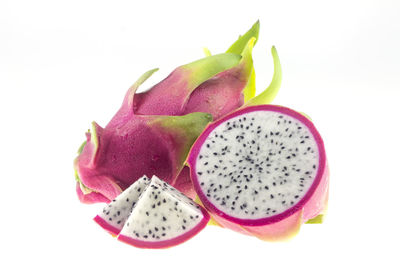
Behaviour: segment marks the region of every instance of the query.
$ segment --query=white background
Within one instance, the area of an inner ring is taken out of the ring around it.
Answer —
[[[398,266],[400,230],[399,208],[400,174],[399,116],[400,86],[400,1],[184,1],[180,3],[168,1],[13,1],[1,0],[0,5],[0,154],[1,176],[0,195],[2,206],[0,224],[1,266],[236,266]],[[76,198],[72,162],[92,119],[104,126],[118,109],[126,90],[144,71],[156,67],[162,68],[142,88],[147,88],[160,80],[177,66],[202,57],[202,47],[206,46],[214,53],[222,52],[254,23],[258,18],[261,22],[260,38],[254,50],[258,92],[268,85],[273,71],[270,47],[275,44],[280,56],[284,74],[282,88],[274,103],[291,107],[310,115],[324,138],[331,169],[331,186],[329,212],[324,225],[304,225],[298,236],[286,243],[269,243],[214,227],[208,227],[193,239],[175,248],[164,250],[141,250],[116,241],[91,220],[102,205],[82,205]]]

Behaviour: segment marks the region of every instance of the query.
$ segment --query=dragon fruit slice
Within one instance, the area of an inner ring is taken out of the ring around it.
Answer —
[[[129,187],[108,204],[94,219],[100,226],[109,232],[114,235],[118,235],[125,223],[127,219],[130,215],[133,207],[136,203],[141,195],[145,190],[150,183],[150,179],[145,176],[138,180]]]
[[[90,203],[113,199],[137,180],[144,175],[151,176],[156,175],[166,181],[173,184],[183,167],[184,162],[192,144],[207,124],[212,119],[210,115],[205,113],[193,113],[183,116],[136,115],[132,107],[134,94],[129,91],[121,108],[111,121],[104,129],[93,122],[91,132],[87,134],[87,140],[80,153],[74,162],[74,166],[79,187],[77,188],[80,199]],[[153,70],[144,74],[132,87],[133,91],[155,71]],[[89,195],[86,199],[83,195]]]
[[[140,197],[134,206],[132,212],[126,222],[117,239],[134,246],[144,248],[164,248],[177,245],[189,239],[195,235],[205,227],[210,218],[207,212],[200,206],[165,182],[153,176],[150,183]]]
[[[322,139],[311,121],[300,113],[284,107],[270,105],[248,106],[232,113],[224,118],[209,125],[196,141],[189,155],[188,160],[195,189],[202,203],[212,213],[212,217],[222,226],[266,240],[278,240],[290,237],[298,231],[302,223],[317,216],[324,208],[328,195],[328,171],[325,151]]]

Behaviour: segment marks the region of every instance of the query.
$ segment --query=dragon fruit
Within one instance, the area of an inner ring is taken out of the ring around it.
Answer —
[[[206,210],[185,195],[157,177],[153,176],[150,184],[134,206],[132,211],[117,239],[137,247],[146,248],[164,248],[174,246],[186,241],[195,235],[205,227],[209,221],[210,217]]]
[[[256,97],[253,102],[249,102],[249,106],[241,109],[209,125],[194,144],[189,155],[188,160],[195,189],[202,203],[211,213],[214,220],[220,225],[245,234],[252,235],[264,240],[279,240],[291,237],[299,230],[301,224],[319,215],[324,209],[328,196],[328,172],[327,163],[323,141],[313,124],[308,118],[301,114],[285,107],[269,105],[250,106],[260,100]]]
[[[136,115],[132,110],[133,94],[128,93],[121,108],[110,123],[104,129],[93,122],[91,132],[87,134],[87,140],[80,153],[73,163],[76,173],[78,196],[81,196],[81,201],[94,202],[107,202],[113,199],[137,180],[144,175],[157,175],[169,183],[173,184],[183,167],[184,161],[191,146],[197,137],[212,118],[208,113],[192,113],[182,116]],[[134,90],[150,76],[153,71],[149,71],[140,78],[131,89]]]
[[[150,183],[150,179],[145,176],[138,180],[114,199],[114,200],[105,207],[100,214],[93,219],[102,227],[113,235],[118,235],[122,229],[126,221],[130,215],[133,207],[136,203],[141,195],[145,190]]]
[[[204,228],[207,224],[210,218],[208,213],[200,206],[180,192],[165,182],[154,176],[150,179],[143,177],[134,183],[103,209],[101,213],[95,217],[95,221],[102,227],[111,233],[118,236],[118,240],[122,241],[137,247],[146,248],[164,248],[177,245],[191,238]]]

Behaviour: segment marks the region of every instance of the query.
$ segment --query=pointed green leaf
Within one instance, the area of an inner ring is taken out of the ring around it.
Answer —
[[[125,98],[125,100],[129,107],[130,106],[131,106],[133,102],[134,95],[140,85],[144,83],[153,73],[159,70],[157,67],[146,72],[139,77],[136,81],[129,89]]]
[[[255,96],[256,90],[256,78],[254,66],[251,73],[251,75],[248,82],[246,86],[243,90],[244,97],[244,101],[245,103],[249,101],[249,100]]]
[[[203,51],[206,57],[207,56],[211,56],[212,55],[209,49],[205,47],[204,46]]]
[[[280,61],[275,47],[273,46],[271,50],[272,56],[273,56],[274,68],[274,72],[272,80],[270,84],[262,93],[255,97],[249,100],[246,104],[246,106],[257,105],[267,104],[271,103],[276,96],[280,88],[282,80],[282,73]]]
[[[253,46],[255,45],[258,39],[259,34],[260,24],[258,20],[244,35],[239,36],[238,40],[233,44],[231,46],[226,52],[229,53],[242,54],[244,50],[250,39],[255,38],[255,40]],[[245,103],[255,96],[256,92],[256,83],[255,76],[256,78],[254,67],[252,67],[252,72],[248,82],[246,86],[243,90],[244,98]]]
[[[242,52],[245,48],[248,42],[251,38],[255,37],[257,41],[259,34],[260,24],[259,19],[244,35],[240,36],[236,42],[232,44],[226,52],[227,53],[242,54]],[[254,45],[256,43],[255,41]]]

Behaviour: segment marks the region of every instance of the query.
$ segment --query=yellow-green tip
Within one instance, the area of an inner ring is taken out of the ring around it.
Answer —
[[[255,97],[249,100],[246,104],[246,106],[250,106],[257,105],[267,104],[271,103],[276,96],[281,86],[282,80],[282,71],[280,62],[278,54],[276,48],[273,46],[271,49],[274,65],[274,72],[271,83],[270,84],[262,93]]]

